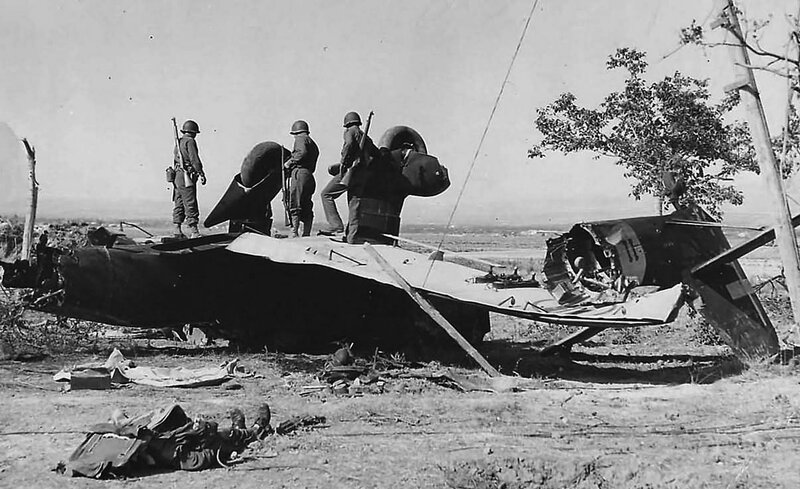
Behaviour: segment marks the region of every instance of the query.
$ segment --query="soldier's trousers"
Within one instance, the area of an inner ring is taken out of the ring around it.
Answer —
[[[330,231],[337,232],[344,231],[344,224],[339,214],[336,206],[335,199],[342,195],[347,191],[347,187],[342,182],[342,177],[340,173],[332,178],[322,191],[321,196],[324,211],[326,219],[330,227]]]
[[[304,168],[296,168],[292,170],[290,181],[290,215],[293,217],[299,217],[299,220],[304,223],[311,223],[313,220],[313,203],[312,198],[316,188],[315,180],[312,172]]]
[[[173,223],[178,224],[197,225],[199,220],[199,211],[196,190],[197,184],[188,187],[184,185],[183,175],[183,171],[178,171],[176,177],[174,184],[173,198],[174,202],[173,215]]]

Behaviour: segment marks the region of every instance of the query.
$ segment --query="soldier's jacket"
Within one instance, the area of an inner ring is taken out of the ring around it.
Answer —
[[[344,141],[342,150],[340,163],[343,168],[348,168],[361,159],[360,148],[360,143],[363,133],[359,126],[353,125],[345,129],[344,134]],[[377,149],[369,136],[367,135],[364,152],[369,156],[373,156],[378,153]]]
[[[308,134],[299,134],[295,136],[294,145],[290,161],[290,165],[291,169],[300,168],[304,168],[314,173],[319,155],[319,150],[316,144]]]
[[[192,168],[194,174],[199,175],[203,174],[203,166],[199,156],[198,148],[196,140],[188,135],[184,135],[179,140],[179,145],[185,166]],[[181,170],[185,170],[181,166],[177,148],[174,151],[174,161],[176,169]]]

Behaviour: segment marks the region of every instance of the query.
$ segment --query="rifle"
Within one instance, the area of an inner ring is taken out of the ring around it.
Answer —
[[[365,157],[364,152],[368,134],[374,114],[374,112],[370,111],[364,130],[359,141],[359,157],[355,160],[350,168],[341,167],[340,171],[342,174],[342,185],[349,186],[351,178],[351,171],[361,164]]]
[[[362,163],[365,158],[364,152],[369,130],[370,130],[371,122],[374,115],[374,111],[370,111],[365,127],[360,139],[359,144],[359,158],[354,163],[353,167],[355,167]]]
[[[175,145],[178,153],[180,163],[180,167],[183,169],[184,175],[183,182],[184,180],[184,186],[189,187],[193,186],[194,184],[192,177],[194,169],[189,163],[188,167],[183,157],[182,152],[180,148],[178,132],[177,125],[175,116],[171,119],[173,124]]]
[[[285,226],[290,228],[291,224],[290,207],[289,182],[289,178],[284,163],[284,149],[281,144],[281,152],[280,165],[282,176],[282,199],[284,208]]]

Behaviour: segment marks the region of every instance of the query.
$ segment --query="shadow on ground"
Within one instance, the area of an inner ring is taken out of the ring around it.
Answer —
[[[536,342],[520,342],[504,339],[485,341],[479,349],[490,363],[506,375],[517,375],[528,378],[546,378],[598,383],[635,383],[658,384],[711,383],[724,378],[742,373],[748,367],[731,354],[649,354],[606,352],[607,348],[591,348],[577,352],[562,352],[551,355],[542,355],[542,346]],[[228,356],[251,355],[233,345],[226,347],[196,347],[177,344],[156,346],[129,343],[125,345],[108,345],[108,352],[115,346],[129,359],[153,357],[163,355],[178,357]],[[422,366],[419,362],[433,362],[442,366],[477,369],[476,363],[455,345],[429,346],[404,352],[402,363],[410,367]],[[328,354],[284,353],[262,353],[264,360],[274,364],[283,372],[316,374],[331,360],[334,349]],[[357,346],[353,351],[356,357],[372,361],[375,350],[359,350]],[[388,357],[392,352],[381,352],[381,357]]]
[[[506,374],[517,374],[524,377],[542,377],[598,383],[641,383],[660,384],[711,383],[723,378],[740,374],[747,366],[732,355],[699,355],[677,354],[652,355],[608,353],[566,352],[553,355],[542,355],[541,350],[526,343],[521,343],[504,340],[494,340],[485,344],[482,351],[489,361]]]

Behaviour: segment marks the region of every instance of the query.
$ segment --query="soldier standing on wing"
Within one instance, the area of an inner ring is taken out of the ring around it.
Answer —
[[[183,136],[178,140],[178,144],[174,151],[174,163],[175,171],[173,222],[175,226],[175,235],[180,237],[184,236],[181,226],[185,222],[188,228],[190,238],[201,237],[198,229],[199,215],[196,188],[198,178],[202,185],[206,185],[206,177],[203,170],[203,166],[199,156],[197,144],[195,140],[196,136],[200,131],[197,123],[192,120],[186,120],[182,126]]]
[[[309,135],[309,127],[306,121],[299,120],[293,123],[290,133],[294,136],[294,145],[291,157],[284,165],[289,174],[289,193],[290,213],[292,228],[292,237],[298,237],[300,224],[303,224],[302,236],[310,236],[313,220],[313,204],[312,199],[316,186],[313,174],[319,155],[319,150],[316,144]]]
[[[344,117],[343,125],[345,129],[343,136],[343,146],[339,165],[333,165],[329,172],[337,172],[322,191],[321,196],[323,207],[328,225],[328,229],[319,234],[331,235],[344,232],[344,224],[338,212],[335,201],[340,196],[346,192],[348,188],[342,181],[344,175],[348,169],[358,162],[361,157],[360,143],[363,133],[360,127],[362,123],[360,116],[357,112],[348,112]],[[368,137],[366,153],[374,151],[372,142]]]

